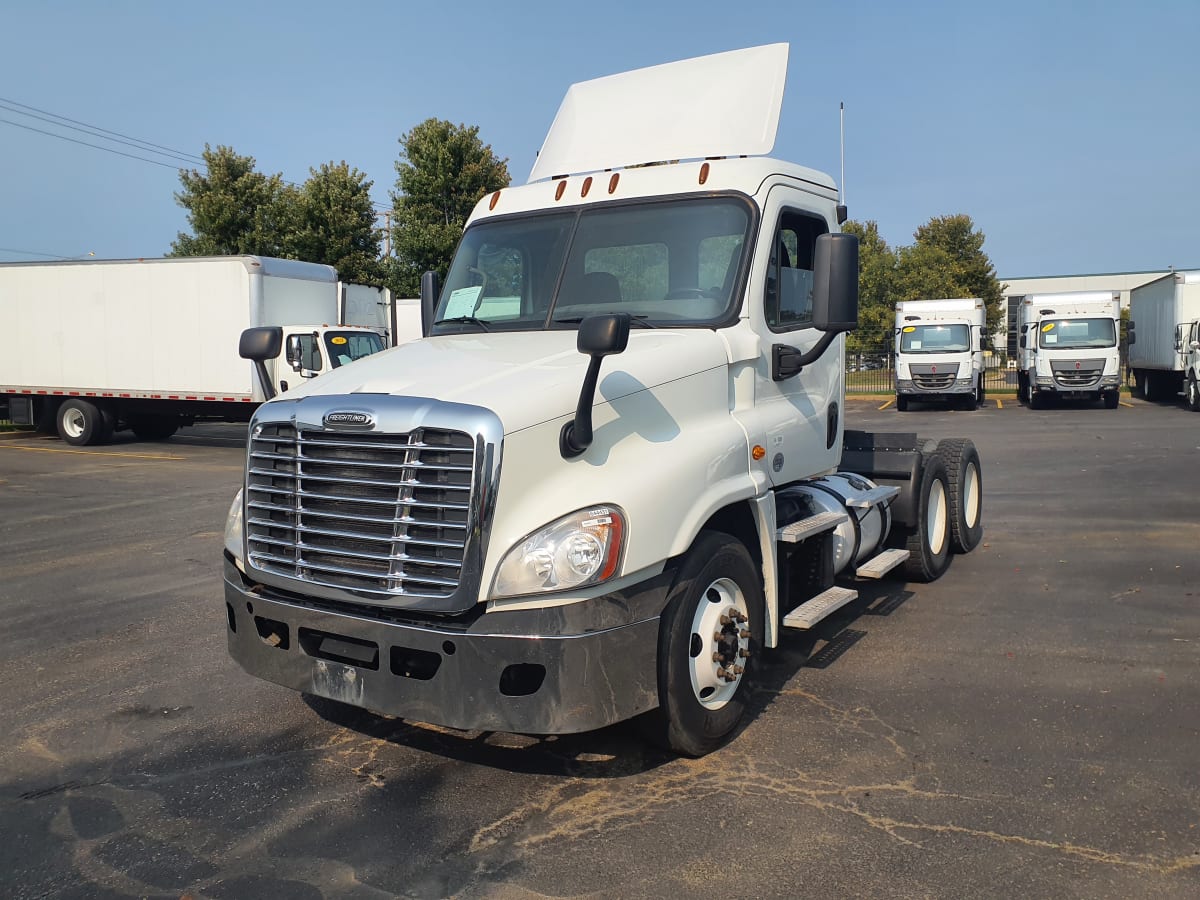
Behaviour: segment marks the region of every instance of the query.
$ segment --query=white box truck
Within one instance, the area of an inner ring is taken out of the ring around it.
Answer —
[[[0,356],[0,401],[6,402],[12,421],[56,432],[68,443],[82,445],[106,442],[116,430],[129,428],[142,440],[164,439],[196,420],[248,421],[254,408],[288,380],[294,383],[382,349],[381,335],[370,329],[338,326],[337,274],[330,266],[262,257],[240,256],[141,260],[95,260],[55,263],[12,263],[0,265],[0,319],[5,323],[6,349]],[[251,326],[283,327],[281,358],[265,361],[268,391],[254,366],[238,356],[236,344],[242,331]]]
[[[363,326],[377,331],[383,336],[385,348],[420,338],[422,334],[419,298],[396,298],[390,289],[368,285],[339,282],[339,312],[338,320],[339,324]]]
[[[526,184],[483,196],[469,220],[440,293],[432,272],[422,282],[425,337],[323,377],[259,407],[251,424],[246,474],[226,521],[224,578],[229,652],[250,674],[334,701],[449,727],[542,734],[584,731],[636,716],[652,739],[679,753],[697,755],[717,748],[738,726],[761,654],[857,598],[855,582],[901,568],[911,581],[935,580],[983,535],[980,457],[969,440],[844,431],[844,334],[857,320],[857,239],[837,231],[845,216],[834,181],[820,172],[766,157],[774,142],[789,49],[779,44],[664,65],[571,86]],[[251,333],[245,343],[252,357],[277,350],[268,334]]]
[[[983,349],[986,309],[980,298],[948,298],[898,302],[896,309],[896,403],[898,411],[907,411],[910,401],[945,401],[967,409],[975,409],[985,402]]]
[[[1173,273],[1132,289],[1130,296],[1130,335],[1128,343],[1128,365],[1134,376],[1138,391],[1146,400],[1173,399],[1182,391],[1192,409],[1200,409],[1200,390],[1197,386],[1197,348],[1192,346],[1198,338],[1195,326],[1200,317],[1200,271]]]
[[[1119,342],[1120,292],[1092,292],[1080,291],[1026,296],[1019,305],[1018,327],[1019,331],[1018,396],[1032,408],[1041,408],[1051,398],[1078,400],[1101,400],[1108,409],[1118,408],[1121,380]]]

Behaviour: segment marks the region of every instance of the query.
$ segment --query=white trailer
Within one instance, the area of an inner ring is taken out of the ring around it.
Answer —
[[[198,419],[248,421],[255,407],[281,388],[383,348],[380,336],[366,328],[338,327],[337,274],[330,266],[261,257],[240,256],[141,260],[95,260],[55,263],[13,263],[0,265],[0,320],[5,321],[6,349],[0,356],[0,397],[14,422],[39,426],[73,444],[103,443],[117,430],[129,428],[141,439],[163,439]],[[277,326],[287,332],[285,357],[265,362],[270,383],[264,386],[254,366],[237,355],[238,335],[254,326]]]
[[[1019,306],[1019,337],[1018,396],[1032,408],[1040,408],[1051,398],[1078,400],[1101,400],[1108,409],[1118,408],[1121,379],[1119,343],[1120,292],[1096,292],[1068,292],[1026,296]]]
[[[896,309],[896,376],[897,410],[907,411],[910,401],[946,401],[967,409],[974,409],[983,405],[985,398],[983,353],[983,333],[986,326],[986,308],[980,298],[948,298],[898,302]]]
[[[422,282],[425,337],[316,380],[259,407],[251,424],[245,480],[226,521],[224,578],[229,652],[252,675],[335,701],[450,727],[543,734],[585,731],[637,715],[651,738],[681,754],[707,754],[736,731],[763,654],[857,598],[857,582],[902,570],[909,581],[933,581],[982,537],[982,485],[979,455],[968,439],[921,440],[917,435],[844,431],[844,333],[857,324],[857,238],[837,232],[846,215],[833,180],[818,171],[764,157],[773,145],[786,70],[787,45],[779,44],[670,64],[572,86],[526,183],[483,196],[469,219],[440,295],[432,272]]]
[[[1197,349],[1191,345],[1199,338],[1195,326],[1200,319],[1200,271],[1173,273],[1132,289],[1130,296],[1130,334],[1128,342],[1128,364],[1135,377],[1137,388],[1145,399],[1174,399],[1183,391],[1192,409],[1200,409],[1200,389],[1197,385],[1200,372],[1197,367]]]

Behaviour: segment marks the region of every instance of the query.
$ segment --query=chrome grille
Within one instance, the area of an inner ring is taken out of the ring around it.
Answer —
[[[1077,388],[1094,386],[1099,381],[1103,373],[1104,361],[1087,359],[1075,361],[1054,361],[1052,365],[1052,372],[1056,383],[1065,388]]]
[[[297,429],[291,424],[269,423],[257,428],[251,439],[247,480],[246,527],[249,562],[254,568],[324,586],[388,596],[448,597],[458,588],[462,572],[471,509],[475,455],[473,439],[467,433],[425,427],[403,434],[352,433]]]
[[[937,365],[938,371],[930,371],[934,366],[916,365],[910,365],[910,374],[915,387],[922,390],[931,391],[941,391],[950,388],[954,383],[957,377],[958,367],[957,363]]]

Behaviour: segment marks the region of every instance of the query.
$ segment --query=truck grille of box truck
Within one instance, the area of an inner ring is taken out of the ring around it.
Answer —
[[[455,592],[461,577],[473,488],[474,444],[469,434],[424,428],[405,434],[354,434],[294,429],[291,425],[270,424],[252,437],[247,482],[246,530],[249,562],[257,569],[326,586],[380,595],[446,597]]]
[[[1103,372],[1104,366],[1104,360],[1087,359],[1075,361],[1070,360],[1052,361],[1052,370],[1054,378],[1057,384],[1065,388],[1090,387],[1098,382]]]

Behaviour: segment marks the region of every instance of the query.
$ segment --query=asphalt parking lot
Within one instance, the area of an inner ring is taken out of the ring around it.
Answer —
[[[764,667],[748,725],[727,748],[702,760],[673,759],[645,747],[629,725],[556,740],[456,732],[364,714],[343,715],[243,674],[227,657],[220,566],[223,522],[244,465],[239,428],[209,425],[158,445],[128,441],[89,450],[30,436],[0,440],[0,835],[0,895],[8,897],[735,897],[1194,897],[1200,895],[1200,536],[1196,499],[1200,414],[1134,400],[1117,408],[1029,410],[1005,399],[974,412],[879,409],[881,401],[851,401],[849,426],[974,438],[984,460],[985,543],[932,586],[885,582],[822,626],[817,640],[792,634]]]

